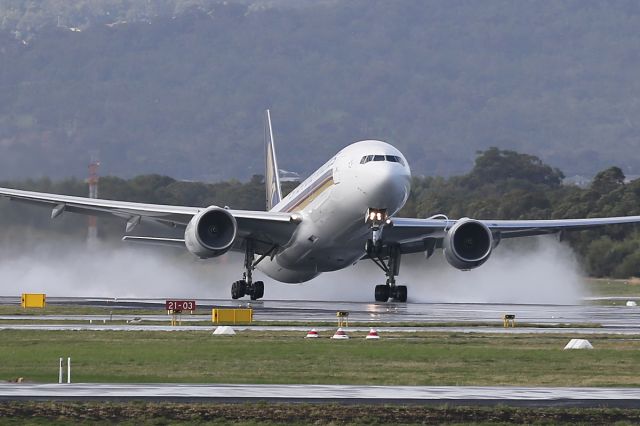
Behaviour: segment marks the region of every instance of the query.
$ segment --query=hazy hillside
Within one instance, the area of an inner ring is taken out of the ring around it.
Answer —
[[[396,1],[249,1],[221,2],[197,0],[129,1],[15,1],[0,2],[0,178],[84,175],[89,156],[96,151],[103,163],[103,173],[124,176],[153,172],[189,179],[245,178],[262,171],[262,110],[272,107],[281,168],[307,173],[344,145],[359,139],[380,138],[396,144],[408,156],[415,174],[458,174],[470,168],[476,151],[493,145],[534,154],[569,174],[591,174],[615,163],[628,174],[640,174],[640,4],[636,1]]]

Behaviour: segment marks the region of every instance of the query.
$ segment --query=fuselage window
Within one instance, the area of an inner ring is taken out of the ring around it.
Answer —
[[[360,164],[364,164],[368,161],[368,157],[367,156],[363,156],[360,162]]]

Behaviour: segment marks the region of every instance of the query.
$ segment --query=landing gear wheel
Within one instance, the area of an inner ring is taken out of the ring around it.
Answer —
[[[238,290],[238,282],[236,281],[237,282],[233,282],[231,288],[231,295],[232,299],[236,299],[240,298]]]
[[[396,286],[393,292],[393,293],[392,297],[394,301],[405,303],[407,300],[407,287],[405,286]]]
[[[232,299],[238,299],[242,297],[244,297],[245,294],[246,282],[242,280],[241,281],[237,281],[232,284],[231,289],[231,293]]]
[[[389,298],[390,288],[388,285],[376,285],[375,288],[375,301],[378,302],[387,302]]]
[[[264,295],[264,283],[261,281],[257,281],[253,283],[251,294],[250,293],[251,300],[256,300],[262,298]]]

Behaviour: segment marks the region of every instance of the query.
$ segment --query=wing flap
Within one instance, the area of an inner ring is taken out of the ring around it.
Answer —
[[[130,236],[129,236],[123,236],[122,241],[145,244],[154,245],[168,246],[178,248],[186,248],[184,239],[163,238],[157,237]]]

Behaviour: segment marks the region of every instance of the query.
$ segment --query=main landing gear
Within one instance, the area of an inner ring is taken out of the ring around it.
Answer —
[[[245,254],[244,265],[245,271],[243,274],[243,279],[233,283],[231,287],[231,293],[232,299],[238,299],[246,295],[250,296],[251,300],[256,300],[262,298],[264,295],[264,285],[263,281],[257,281],[253,282],[252,277],[252,272],[258,263],[275,251],[275,246],[265,254],[255,261],[254,260],[255,251],[252,240],[247,239],[245,242]]]
[[[403,285],[396,285],[395,277],[398,276],[400,264],[400,251],[398,246],[389,246],[389,255],[386,263],[379,254],[369,253],[369,256],[374,263],[384,271],[387,278],[386,280],[386,284],[375,286],[375,302],[386,302],[390,299],[394,301],[403,303],[407,301],[407,287]]]
[[[386,214],[386,210],[373,209],[369,209],[365,217],[365,221],[371,224],[372,234],[372,238],[368,240],[365,245],[365,249],[369,258],[386,273],[386,284],[382,285],[376,285],[375,290],[375,302],[386,302],[390,299],[399,302],[407,302],[407,287],[402,285],[396,285],[395,277],[399,274],[400,261],[401,255],[399,245],[389,245],[386,263],[383,257],[382,231],[385,225],[390,223]]]

